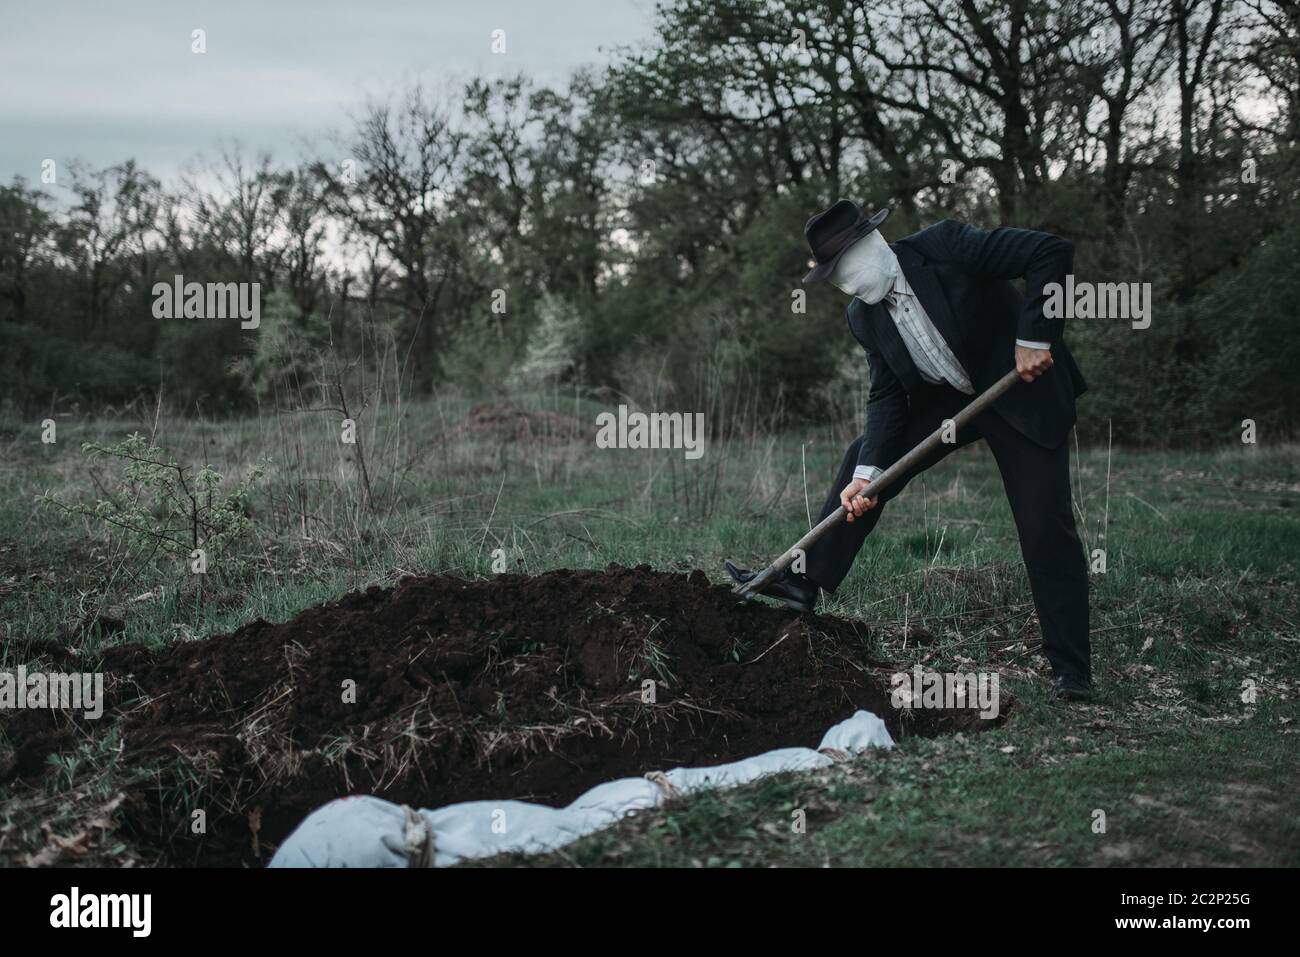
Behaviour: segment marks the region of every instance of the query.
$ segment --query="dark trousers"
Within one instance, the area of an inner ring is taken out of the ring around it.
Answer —
[[[876,507],[857,520],[839,523],[807,552],[806,576],[826,591],[834,591],[848,572],[863,543],[878,522],[887,502],[900,493],[911,479],[959,447],[984,438],[996,459],[1014,518],[1031,589],[1042,630],[1044,650],[1056,674],[1091,679],[1087,565],[1073,515],[1070,487],[1068,441],[1051,450],[1034,443],[990,409],[976,418],[956,435],[956,443],[946,444],[885,491]],[[910,451],[972,399],[945,385],[923,388],[910,397],[910,409],[901,448]],[[849,445],[819,518],[824,518],[840,506],[840,491],[852,481],[862,437]]]

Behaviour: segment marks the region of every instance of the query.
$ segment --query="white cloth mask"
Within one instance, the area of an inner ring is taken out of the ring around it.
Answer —
[[[844,293],[861,299],[868,304],[879,303],[893,287],[899,268],[896,256],[880,233],[879,229],[875,229],[851,245],[842,255],[828,281]]]

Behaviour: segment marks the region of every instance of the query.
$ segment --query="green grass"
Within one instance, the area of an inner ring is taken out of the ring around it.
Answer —
[[[1275,778],[1288,767],[1294,773],[1294,744],[1279,735],[1275,719],[1228,729],[1189,728],[1180,740],[1136,740],[1107,728],[1078,727],[1068,717],[1026,742],[1024,729],[1001,730],[974,738],[914,739],[904,747],[821,772],[768,778],[748,787],[685,799],[592,836],[545,858],[500,857],[489,864],[668,866],[940,866],[1243,865],[1292,863],[1300,829],[1294,790],[1277,788]],[[795,828],[795,811],[803,811],[804,829]]]
[[[915,739],[824,772],[770,779],[737,790],[684,799],[530,863],[725,865],[1296,864],[1298,851],[1296,675],[1299,669],[1300,447],[1237,447],[1197,452],[1082,449],[1074,462],[1076,504],[1087,549],[1105,548],[1106,572],[1092,576],[1092,623],[1098,698],[1090,705],[1062,706],[1047,698],[1045,670],[1011,518],[992,458],[982,446],[956,453],[890,505],[852,573],[825,610],[869,621],[884,653],[900,661],[997,670],[1018,703],[1004,727],[979,736]],[[50,640],[80,648],[90,661],[105,641],[161,643],[226,632],[255,617],[279,620],[346,591],[418,571],[489,577],[495,548],[519,571],[645,563],[664,569],[702,568],[720,580],[723,557],[759,566],[780,552],[806,528],[806,510],[816,511],[852,424],[714,444],[698,463],[671,452],[602,452],[590,442],[520,443],[481,435],[434,441],[462,420],[470,403],[448,396],[362,423],[377,507],[364,508],[356,465],[341,456],[334,425],[322,416],[262,417],[230,423],[164,422],[157,441],[184,462],[204,462],[232,476],[264,456],[274,462],[253,505],[258,534],[244,554],[221,560],[199,588],[179,563],[145,561],[103,530],[33,506],[40,491],[91,501],[114,474],[80,455],[81,440],[115,440],[146,422],[61,420],[58,444],[41,446],[38,423],[5,422],[0,470],[0,666],[40,662]],[[111,862],[132,859],[133,849],[114,831],[112,751],[88,746],[84,761],[33,792],[0,797],[0,861],[20,862],[51,847],[51,835],[86,836],[88,856]],[[592,403],[553,396],[526,400],[592,422]],[[93,621],[104,608],[124,615],[125,632],[109,635]],[[907,635],[919,624],[939,639],[920,648]],[[806,833],[791,833],[794,810],[806,811]],[[1241,700],[1247,680],[1258,690],[1256,704]],[[1093,830],[1097,810],[1105,813],[1105,833]],[[106,822],[86,831],[92,813]]]

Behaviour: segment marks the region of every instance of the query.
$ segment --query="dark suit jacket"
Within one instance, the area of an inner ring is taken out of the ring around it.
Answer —
[[[1017,383],[993,405],[995,410],[1019,431],[1038,444],[1052,449],[1065,439],[1075,420],[1075,400],[1087,386],[1062,337],[1063,320],[1043,316],[1044,285],[1063,282],[1072,269],[1073,245],[1067,240],[1045,232],[1005,227],[986,230],[947,219],[890,245],[915,295],[967,373],[977,395],[1015,367],[1015,339],[1051,342],[1054,366],[1032,383]],[[866,433],[858,464],[886,468],[907,450],[899,446],[909,408],[909,396],[926,387],[883,303],[869,306],[855,298],[847,310],[849,328],[868,354],[870,377]],[[1026,293],[1022,296],[1011,280],[1024,278]]]

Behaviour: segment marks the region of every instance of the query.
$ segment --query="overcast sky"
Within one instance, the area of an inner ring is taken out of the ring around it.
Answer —
[[[0,16],[0,183],[20,174],[36,185],[42,160],[82,158],[99,167],[135,157],[149,171],[169,180],[189,160],[235,138],[252,149],[267,148],[286,161],[296,157],[301,139],[346,126],[346,115],[370,95],[390,93],[409,82],[503,75],[522,71],[541,82],[559,84],[575,66],[608,62],[614,47],[638,43],[651,35],[653,0],[244,0],[42,0],[33,4],[7,1]],[[206,54],[191,53],[192,30],[206,30]],[[507,53],[491,53],[492,31],[505,30]]]

